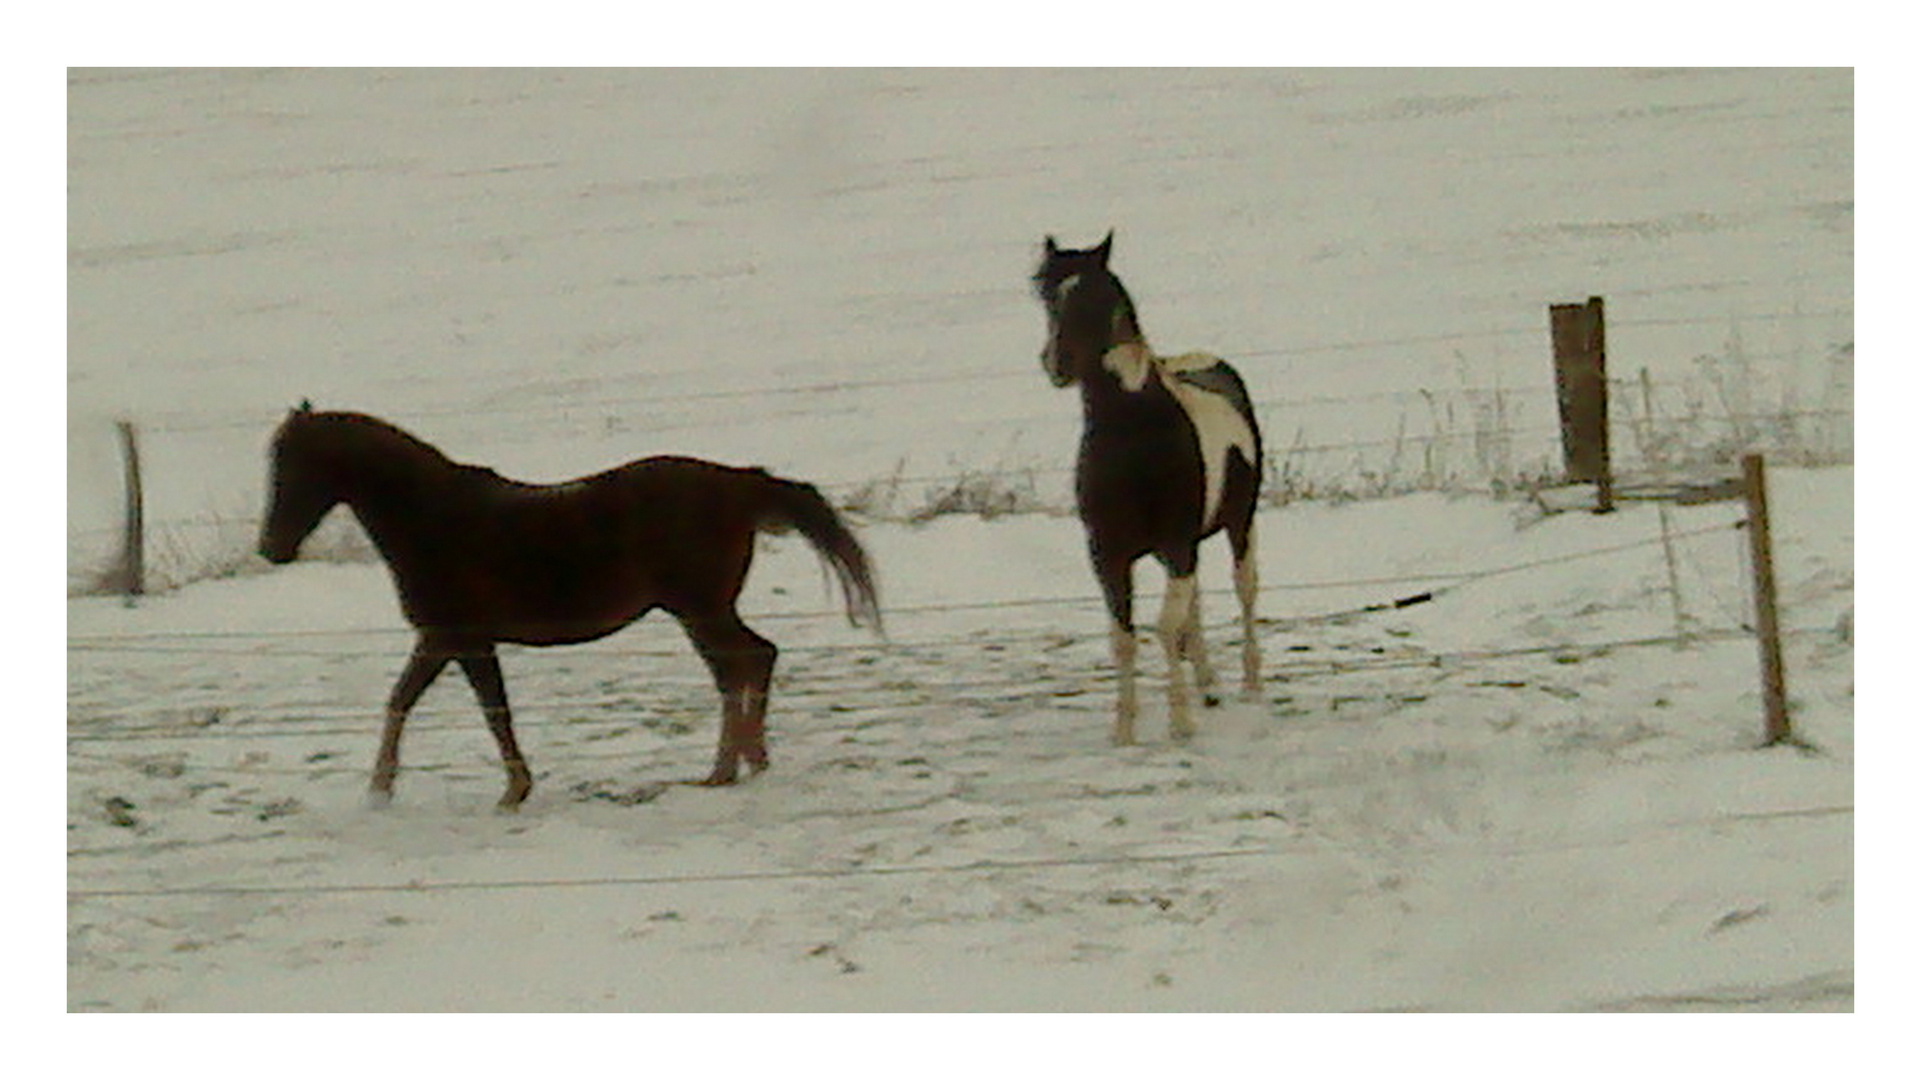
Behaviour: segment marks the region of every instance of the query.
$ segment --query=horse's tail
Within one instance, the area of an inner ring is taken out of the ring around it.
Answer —
[[[882,622],[873,569],[867,555],[839,515],[814,485],[767,475],[767,498],[762,510],[761,527],[791,527],[802,534],[839,579],[849,623],[882,632]]]

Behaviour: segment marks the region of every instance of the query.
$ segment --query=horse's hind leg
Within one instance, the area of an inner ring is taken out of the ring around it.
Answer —
[[[694,645],[711,670],[722,699],[722,724],[715,765],[703,784],[713,786],[732,784],[738,777],[739,764],[744,759],[754,773],[766,769],[769,760],[765,740],[765,715],[778,648],[742,623],[736,613],[730,611],[720,616],[682,620]]]
[[[369,801],[376,805],[391,803],[399,762],[399,746],[407,714],[453,655],[442,645],[421,637],[389,698],[381,744],[369,788]]]
[[[1215,691],[1217,678],[1209,660],[1202,627],[1200,591],[1197,586],[1192,592],[1192,598],[1180,638],[1180,653],[1194,668],[1196,687],[1207,707],[1220,705],[1220,697]]]
[[[1230,536],[1234,559],[1234,584],[1240,607],[1242,639],[1241,648],[1243,672],[1242,694],[1248,701],[1257,700],[1262,690],[1261,655],[1256,629],[1255,609],[1259,591],[1259,579],[1257,557],[1254,542],[1254,526],[1251,515],[1245,526]]]
[[[459,652],[457,659],[480,701],[489,728],[497,743],[508,778],[507,788],[496,806],[503,811],[515,811],[529,794],[532,786],[531,772],[518,746],[512,728],[511,715],[505,692],[504,680],[495,648],[491,643]]]

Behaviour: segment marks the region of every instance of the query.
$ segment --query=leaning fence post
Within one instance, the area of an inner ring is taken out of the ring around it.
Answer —
[[[1765,714],[1765,747],[1795,742],[1787,706],[1767,499],[1764,461],[1761,455],[1750,453],[1742,457],[1743,484],[1748,516],[1747,525]]]
[[[123,420],[117,423],[124,463],[125,508],[123,542],[117,583],[130,604],[134,598],[144,595],[144,526],[143,495],[138,444],[135,428],[131,422]]]
[[[1593,296],[1584,303],[1550,305],[1550,323],[1566,476],[1571,483],[1593,482],[1597,487],[1597,513],[1613,510],[1613,486],[1608,436],[1608,395],[1603,298]]]

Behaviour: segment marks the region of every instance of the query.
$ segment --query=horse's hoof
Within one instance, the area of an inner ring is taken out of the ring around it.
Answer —
[[[365,793],[364,804],[369,810],[385,810],[392,804],[393,794],[391,790],[385,790],[377,788],[371,788]]]

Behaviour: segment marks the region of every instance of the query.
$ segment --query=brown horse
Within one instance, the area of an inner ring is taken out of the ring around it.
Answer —
[[[509,777],[500,808],[514,810],[532,789],[531,772],[515,741],[496,645],[502,642],[539,646],[584,642],[611,634],[659,607],[677,618],[713,674],[723,701],[718,757],[704,784],[731,784],[743,758],[755,773],[766,767],[765,714],[777,647],[742,623],[735,606],[761,530],[793,528],[806,538],[838,576],[850,621],[881,629],[873,572],[859,543],[815,487],[748,470],[682,457],[651,457],[566,483],[543,485],[512,481],[486,468],[453,462],[429,444],[383,421],[352,412],[316,412],[304,403],[282,423],[272,442],[269,502],[258,551],[274,564],[286,564],[332,506],[349,505],[392,572],[404,615],[418,632],[413,653],[391,694],[370,792],[376,803],[391,799],[404,721],[412,706],[450,660],[460,666],[478,697]]]
[[[1191,663],[1204,698],[1211,704],[1214,677],[1202,639],[1196,573],[1200,541],[1225,530],[1231,547],[1242,628],[1243,694],[1252,699],[1260,691],[1260,662],[1253,610],[1259,586],[1253,550],[1254,513],[1262,474],[1262,441],[1249,396],[1238,373],[1223,360],[1204,353],[1160,357],[1149,348],[1128,292],[1108,267],[1112,232],[1098,247],[1084,250],[1060,249],[1050,235],[1033,283],[1048,317],[1048,337],[1041,360],[1056,387],[1079,384],[1083,409],[1083,433],[1076,469],[1077,500],[1094,569],[1112,618],[1111,643],[1120,682],[1114,741],[1132,743],[1136,713],[1132,567],[1142,556],[1153,555],[1167,570],[1168,582],[1157,630],[1167,660],[1170,725],[1175,738],[1194,734],[1182,662]]]

